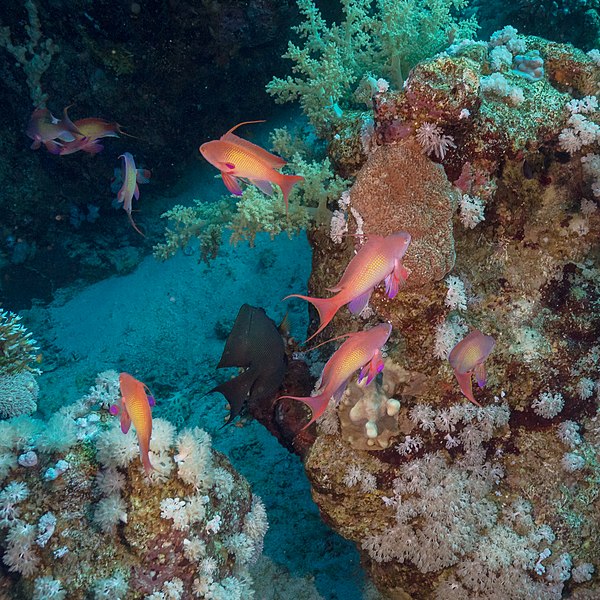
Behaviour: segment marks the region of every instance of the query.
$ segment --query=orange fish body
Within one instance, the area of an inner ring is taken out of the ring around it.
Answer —
[[[72,142],[80,132],[68,116],[68,106],[63,110],[63,118],[60,120],[53,116],[49,110],[45,108],[38,108],[32,114],[27,128],[26,133],[33,141],[31,148],[35,150],[44,144],[51,153],[58,154],[63,144],[60,142]],[[58,143],[56,140],[62,140]]]
[[[387,296],[394,299],[400,287],[407,279],[408,273],[401,262],[411,240],[411,236],[406,231],[384,237],[372,235],[350,262],[338,284],[328,291],[337,292],[332,298],[318,298],[294,294],[290,295],[285,298],[297,297],[306,300],[314,305],[320,316],[320,325],[316,332],[306,340],[308,341],[322,331],[342,306],[348,303],[351,313],[356,314],[360,313],[368,303],[373,290],[381,281],[385,280]]]
[[[75,140],[64,143],[59,147],[51,151],[62,156],[72,154],[81,150],[91,154],[95,154],[103,150],[103,146],[98,140],[105,137],[118,137],[121,132],[120,126],[116,123],[109,122],[98,118],[84,118],[74,122],[74,124],[81,133],[81,135],[77,135]]]
[[[128,151],[118,157],[123,159],[122,178],[122,185],[117,194],[117,199],[123,206],[133,227],[140,235],[145,236],[139,229],[131,216],[132,210],[132,201],[135,196],[135,200],[139,200],[138,173],[133,157]]]
[[[495,341],[493,337],[482,333],[481,331],[475,329],[455,345],[449,354],[448,359],[453,369],[460,388],[464,396],[477,406],[481,406],[474,398],[472,387],[472,375],[475,374],[478,385],[481,389],[485,386],[487,378],[484,362],[495,346]]]
[[[148,474],[153,468],[148,457],[150,440],[152,433],[152,417],[151,408],[154,404],[154,398],[149,392],[147,386],[127,373],[122,372],[119,376],[121,394],[120,419],[121,429],[124,434],[128,432],[132,423],[135,428],[140,449],[141,459],[145,470]],[[117,414],[119,409],[111,406],[111,414]]]
[[[387,341],[391,333],[392,327],[389,323],[383,323],[365,331],[348,334],[348,338],[334,353],[324,367],[321,377],[321,390],[317,395],[308,397],[282,396],[280,398],[288,398],[301,401],[310,407],[312,411],[312,418],[303,428],[307,427],[319,417],[325,410],[331,397],[337,402],[339,402],[349,380],[356,371],[360,369],[359,382],[366,377],[368,385],[377,374],[383,370],[383,361],[381,353],[381,348]]]
[[[77,128],[81,131],[82,135],[94,140],[106,137],[119,137],[119,133],[123,133],[118,123],[114,122],[109,122],[99,118],[84,118],[74,122]]]
[[[275,170],[284,166],[286,161],[256,145],[241,138],[232,133],[237,127],[247,123],[263,122],[261,121],[249,121],[237,125],[231,129],[219,139],[202,144],[199,149],[204,158],[215,167],[220,170],[223,181],[227,188],[232,194],[240,196],[242,192],[238,179],[244,179],[256,186],[264,193],[271,196],[273,192],[272,183],[278,185],[282,191],[287,213],[289,194],[294,184],[305,179],[301,176],[283,174]]]

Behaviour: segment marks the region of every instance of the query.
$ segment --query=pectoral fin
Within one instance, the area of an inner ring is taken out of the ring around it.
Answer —
[[[350,312],[355,315],[360,313],[367,306],[371,296],[373,289],[371,289],[357,297],[352,300],[348,305]]]
[[[377,350],[370,361],[362,368],[358,380],[359,384],[366,376],[366,385],[369,385],[372,380],[383,370],[384,366],[383,358],[380,350]]]
[[[483,388],[486,384],[487,378],[486,370],[483,362],[475,366],[474,372],[479,388]]]
[[[131,419],[125,406],[123,404],[122,408],[120,421],[121,431],[125,434],[127,434],[130,428],[131,424]]]
[[[272,196],[273,192],[273,187],[269,181],[264,180],[250,179],[251,183],[258,187],[262,192],[268,196]]]
[[[221,174],[224,183],[228,190],[233,194],[237,196],[242,196],[242,190],[240,186],[237,178],[222,171]]]

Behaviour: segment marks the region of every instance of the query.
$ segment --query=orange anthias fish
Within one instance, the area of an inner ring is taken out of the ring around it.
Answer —
[[[50,152],[55,153],[61,148],[61,144],[55,140],[60,140],[64,142],[71,142],[75,140],[77,135],[81,135],[80,131],[70,119],[68,115],[68,106],[63,110],[63,119],[58,119],[53,116],[49,110],[45,108],[39,108],[34,111],[31,116],[26,131],[27,136],[34,140],[30,149],[37,150],[43,143]]]
[[[122,432],[126,434],[129,430],[132,422],[135,428],[140,449],[141,458],[146,474],[154,469],[149,460],[149,446],[152,433],[152,418],[151,409],[155,404],[154,398],[147,386],[127,373],[121,372],[119,377],[121,396],[121,407],[114,405],[110,406],[110,414],[115,415],[121,413],[120,423]]]
[[[56,154],[63,155],[67,155],[72,154],[81,150],[88,153],[95,154],[103,150],[103,145],[97,140],[107,137],[119,137],[119,134],[126,135],[130,135],[123,131],[118,123],[114,122],[109,122],[99,118],[84,118],[74,122],[74,124],[81,133],[81,135],[77,135],[75,141],[66,142],[51,151]]]
[[[486,373],[484,362],[495,346],[495,341],[493,337],[485,334],[475,329],[453,347],[449,355],[448,359],[453,369],[463,395],[475,405],[481,406],[474,398],[472,387],[472,375],[474,372],[479,387],[482,388],[486,385]]]
[[[283,174],[275,170],[284,166],[286,161],[256,145],[235,135],[233,131],[244,124],[265,122],[263,121],[248,121],[240,123],[231,129],[219,139],[205,143],[200,146],[199,151],[207,161],[220,170],[223,181],[228,190],[234,195],[241,196],[242,192],[238,179],[247,180],[269,196],[273,194],[272,183],[278,185],[282,190],[287,214],[289,194],[294,184],[305,179],[301,176]]]
[[[139,190],[138,183],[145,183],[149,181],[138,173],[133,157],[128,151],[118,157],[123,159],[122,178],[122,185],[117,194],[117,201],[122,204],[134,229],[141,235],[145,237],[135,223],[131,215],[132,211],[132,198],[139,199]]]
[[[392,328],[390,323],[383,323],[365,331],[347,334],[347,338],[330,358],[323,369],[319,394],[308,397],[282,396],[278,399],[287,398],[301,401],[310,407],[312,411],[312,419],[302,428],[304,429],[317,419],[325,410],[331,397],[338,403],[341,398],[349,380],[356,371],[360,368],[359,383],[366,377],[367,386],[377,374],[383,370],[384,364],[380,348],[388,341]]]
[[[385,236],[371,236],[349,263],[341,279],[335,287],[327,289],[332,292],[337,292],[335,296],[328,298],[318,298],[294,294],[288,296],[283,300],[293,297],[301,298],[313,304],[319,313],[320,325],[316,332],[306,340],[307,342],[323,330],[342,306],[348,304],[351,313],[358,314],[365,308],[375,287],[385,280],[386,292],[389,298],[394,298],[398,292],[399,288],[404,284],[409,274],[401,262],[411,241],[411,235],[405,231]]]

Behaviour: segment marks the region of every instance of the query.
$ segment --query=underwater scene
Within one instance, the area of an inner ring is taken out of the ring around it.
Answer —
[[[0,600],[600,600],[600,0],[12,0],[0,6]]]

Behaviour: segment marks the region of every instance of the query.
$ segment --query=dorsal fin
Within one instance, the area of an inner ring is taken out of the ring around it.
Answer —
[[[221,139],[230,134],[235,130],[241,126],[242,126],[246,124],[250,124],[261,123],[266,122],[266,120],[252,120],[254,121],[249,121],[241,122],[236,125],[229,130],[224,134]]]

